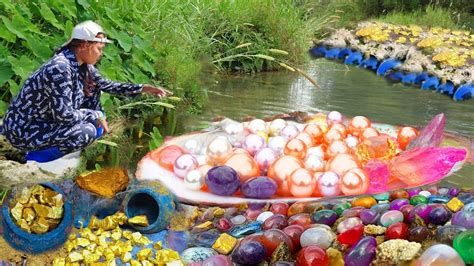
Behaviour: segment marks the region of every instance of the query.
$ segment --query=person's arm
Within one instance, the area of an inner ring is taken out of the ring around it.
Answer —
[[[130,95],[136,95],[141,93],[143,88],[142,84],[123,83],[119,82],[110,80],[102,77],[96,68],[92,66],[89,66],[90,72],[93,80],[98,88],[103,91],[113,94]]]
[[[86,109],[74,109],[72,97],[73,97],[73,83],[71,78],[72,74],[70,67],[66,64],[58,64],[49,67],[44,73],[46,82],[45,91],[48,95],[50,100],[49,103],[49,107],[52,113],[52,119],[58,121],[65,123],[70,123],[75,124],[81,121],[87,120],[88,121],[95,121],[104,115],[101,111]]]

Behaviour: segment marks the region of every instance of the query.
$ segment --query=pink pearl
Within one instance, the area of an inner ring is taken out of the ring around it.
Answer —
[[[193,155],[189,154],[182,154],[184,155],[179,156],[174,163],[174,172],[178,177],[183,178],[184,178],[189,171],[195,169],[199,166],[197,160]]]

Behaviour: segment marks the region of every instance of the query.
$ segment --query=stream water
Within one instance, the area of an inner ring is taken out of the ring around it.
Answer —
[[[445,114],[447,119],[446,130],[473,139],[474,135],[474,100],[455,102],[447,96],[431,91],[423,91],[418,88],[390,82],[371,71],[323,59],[318,59],[310,61],[305,71],[317,80],[322,89],[317,89],[303,77],[293,72],[275,72],[261,73],[254,75],[210,75],[203,78],[203,85],[208,95],[208,101],[202,113],[198,115],[183,115],[179,118],[178,132],[182,133],[202,129],[208,127],[215,116],[224,116],[240,121],[247,116],[262,118],[293,111],[302,111],[311,113],[336,110],[348,116],[364,115],[373,121],[391,124],[419,126],[423,126],[430,121],[432,117],[441,112]],[[466,164],[464,168],[447,178],[444,182],[462,186],[474,186],[474,164]]]

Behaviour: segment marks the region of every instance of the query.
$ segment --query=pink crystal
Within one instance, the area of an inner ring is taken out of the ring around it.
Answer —
[[[398,156],[393,158],[390,162],[390,166],[391,174],[409,186],[416,186],[428,184],[439,181],[444,177],[450,174],[454,171],[458,170],[459,164],[465,160],[467,156],[467,151],[464,149],[449,147],[416,147],[411,150],[403,152]]]
[[[386,163],[380,160],[376,159],[370,159],[364,167],[364,170],[367,174],[369,178],[370,182],[369,188],[367,193],[378,193],[387,191],[387,183],[389,179],[390,175],[389,169]]]
[[[410,142],[407,149],[408,150],[418,147],[437,147],[441,143],[443,136],[446,119],[444,114],[440,113],[433,118],[428,125],[425,126],[417,138]]]

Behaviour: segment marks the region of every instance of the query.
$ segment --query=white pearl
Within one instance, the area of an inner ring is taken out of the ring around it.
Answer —
[[[204,183],[204,178],[199,170],[196,169],[194,170],[189,171],[184,179],[184,184],[188,189],[195,190],[199,190],[203,187]]]

